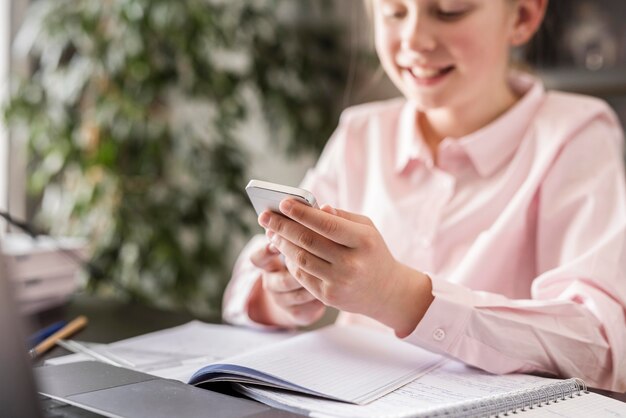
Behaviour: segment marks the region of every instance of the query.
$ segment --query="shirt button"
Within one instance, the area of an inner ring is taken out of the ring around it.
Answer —
[[[446,336],[445,331],[440,328],[438,328],[433,331],[433,339],[436,341],[442,341],[445,337]]]

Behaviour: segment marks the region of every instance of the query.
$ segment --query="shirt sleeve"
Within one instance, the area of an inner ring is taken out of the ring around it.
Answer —
[[[252,254],[268,243],[267,238],[261,234],[252,238],[239,255],[233,269],[233,273],[230,281],[224,293],[222,307],[222,316],[224,321],[235,325],[246,326],[257,328],[273,328],[253,321],[248,314],[248,302],[253,288],[261,276],[262,270],[253,265],[250,259]]]
[[[262,274],[262,270],[251,263],[250,258],[253,253],[268,243],[265,235],[256,235],[247,245],[239,255],[234,267],[232,276],[224,294],[222,306],[222,318],[228,323],[258,328],[276,328],[257,323],[248,316],[248,305],[252,290]],[[313,193],[319,205],[328,204],[335,206],[338,193],[338,175],[337,170],[341,165],[338,160],[342,158],[345,134],[345,123],[340,122],[338,128],[328,142],[315,167],[307,172],[300,186]]]
[[[434,301],[418,326],[405,340],[494,373],[530,372],[584,379],[590,386],[621,392],[626,391],[626,196],[621,130],[612,118],[599,118],[590,123],[563,147],[543,181],[538,198],[536,258],[538,275],[533,282],[530,300],[513,300],[497,294],[473,290],[432,277]]]

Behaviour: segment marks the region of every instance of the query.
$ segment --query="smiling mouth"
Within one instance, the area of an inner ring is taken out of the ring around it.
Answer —
[[[439,69],[416,67],[412,67],[406,68],[404,69],[412,74],[416,79],[421,80],[433,80],[443,76],[453,71],[455,67],[453,65],[445,67]]]

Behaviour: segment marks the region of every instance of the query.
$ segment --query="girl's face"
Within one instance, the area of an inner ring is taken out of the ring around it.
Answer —
[[[375,36],[376,49],[384,69],[394,83],[408,99],[416,102],[421,110],[448,108],[462,108],[466,106],[480,106],[481,101],[489,100],[489,94],[500,94],[499,89],[508,89],[506,78],[510,46],[519,40],[519,31],[516,24],[517,10],[513,0],[374,0]]]

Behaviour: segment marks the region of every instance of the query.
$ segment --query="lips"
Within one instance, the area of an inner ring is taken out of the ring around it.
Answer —
[[[424,80],[433,79],[444,75],[450,72],[454,69],[453,65],[439,68],[428,68],[416,66],[406,68],[415,78]]]
[[[401,67],[401,71],[404,82],[410,85],[414,85],[420,88],[433,88],[444,82],[455,69],[454,65],[439,67],[428,67],[412,65],[414,66]]]

